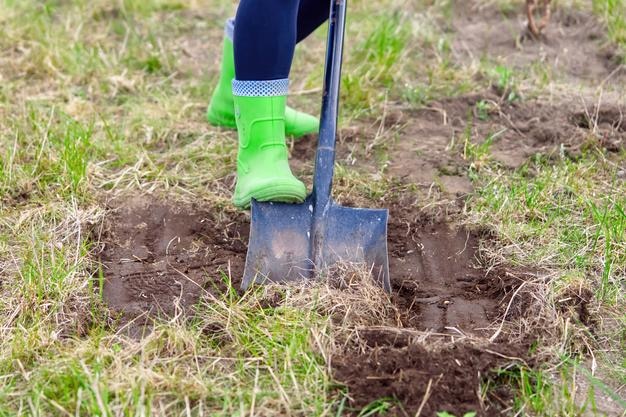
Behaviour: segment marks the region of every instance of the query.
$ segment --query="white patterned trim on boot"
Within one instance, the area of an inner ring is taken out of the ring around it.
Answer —
[[[266,80],[232,80],[232,87],[233,95],[238,96],[258,97],[263,96],[267,97],[272,96],[286,96],[288,92],[289,79],[285,78],[286,79]]]

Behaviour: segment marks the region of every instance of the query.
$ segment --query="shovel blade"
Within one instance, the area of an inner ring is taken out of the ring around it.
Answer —
[[[371,209],[346,207],[331,203],[328,210],[324,215],[315,240],[316,266],[321,269],[325,269],[339,262],[346,262],[352,264],[363,264],[370,272],[373,279],[390,294],[391,288],[389,274],[387,244],[387,229],[388,211],[384,209]]]
[[[300,204],[264,203],[253,201],[251,208],[252,213],[250,235],[242,288],[247,289],[252,283],[277,282],[281,283],[300,280],[313,279],[316,271],[330,266],[341,261],[351,263],[364,263],[371,271],[373,277],[386,291],[391,292],[389,277],[387,250],[387,210],[363,209],[344,207],[331,203],[323,213],[314,219],[312,196]]]
[[[245,291],[253,283],[298,281],[312,277],[314,268],[311,258],[310,232],[312,225],[312,204],[309,197],[303,204],[263,203],[252,200],[251,207],[251,220],[249,240],[242,287]]]

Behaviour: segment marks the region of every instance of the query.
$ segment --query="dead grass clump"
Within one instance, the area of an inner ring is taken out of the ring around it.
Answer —
[[[298,308],[315,310],[322,315],[331,317],[334,326],[345,328],[359,326],[390,325],[399,325],[399,312],[389,296],[372,277],[370,271],[364,264],[350,263],[337,263],[323,275],[321,279],[314,281],[304,281],[295,285],[271,285],[263,287],[259,302],[263,305],[275,307],[279,305]]]

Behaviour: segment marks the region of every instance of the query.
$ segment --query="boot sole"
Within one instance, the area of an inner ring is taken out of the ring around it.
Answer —
[[[233,197],[233,202],[235,206],[241,209],[248,209],[250,206],[252,197],[257,201],[264,202],[299,203],[303,202],[306,196],[306,190],[300,187],[284,184],[282,185],[273,185],[262,188],[248,194],[243,197],[237,198]]]

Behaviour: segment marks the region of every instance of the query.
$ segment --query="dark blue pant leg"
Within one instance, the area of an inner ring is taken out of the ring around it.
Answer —
[[[300,0],[297,22],[297,43],[304,39],[309,35],[329,18],[330,8],[330,0]]]
[[[237,12],[235,20],[234,39],[235,71],[237,80],[271,80],[288,78],[296,43],[305,38],[328,18],[330,3],[326,0],[241,0]]]
[[[241,0],[235,17],[234,40],[235,71],[237,80],[271,80],[288,78],[296,42],[296,29],[299,0]]]

